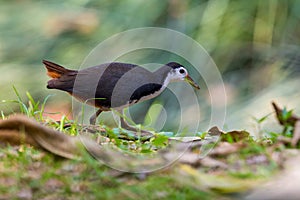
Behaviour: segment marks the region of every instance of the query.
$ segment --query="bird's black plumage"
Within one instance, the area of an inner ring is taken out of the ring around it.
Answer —
[[[97,116],[103,111],[108,111],[112,108],[120,111],[124,108],[140,101],[150,99],[158,95],[167,87],[168,83],[172,81],[185,80],[198,90],[200,87],[190,78],[185,68],[177,62],[171,62],[162,66],[154,72],[151,72],[137,65],[116,62],[108,63],[80,70],[70,70],[52,62],[44,60],[43,61],[47,69],[47,73],[52,79],[48,81],[47,88],[65,91],[81,101],[99,108],[95,114],[91,116],[90,121],[91,124],[95,124]],[[126,123],[122,117],[121,120],[121,125],[128,130],[137,130]]]
[[[163,79],[158,77],[153,73],[137,65],[114,62],[83,69],[78,71],[74,70],[64,73],[58,78],[51,79],[48,83],[47,87],[50,89],[57,89],[65,91],[69,93],[78,99],[89,104],[102,108],[105,110],[112,108],[118,108],[129,104],[138,102],[141,99],[146,96],[151,95],[161,90],[163,82]],[[171,66],[167,66],[165,70],[160,69],[162,73],[166,76],[167,72],[176,65],[172,62]],[[50,64],[45,60],[44,65]]]
[[[148,83],[143,85],[134,91],[130,98],[130,103],[134,102],[138,102],[142,97],[144,97],[155,94],[155,93],[160,91],[162,87],[162,85],[161,84],[153,83]]]
[[[176,62],[170,62],[165,65],[168,66],[172,68],[172,69],[176,69],[184,66],[182,66],[182,65]]]

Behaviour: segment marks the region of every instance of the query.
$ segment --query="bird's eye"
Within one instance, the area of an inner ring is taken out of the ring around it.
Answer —
[[[183,73],[184,75],[185,71],[184,69],[180,69],[179,71],[182,75]]]

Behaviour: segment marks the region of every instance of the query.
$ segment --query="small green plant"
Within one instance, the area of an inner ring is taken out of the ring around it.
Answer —
[[[282,110],[282,111],[278,116],[279,122],[280,120],[284,128],[283,129],[282,134],[289,137],[292,137],[293,133],[294,126],[294,122],[291,119],[293,114],[293,110],[287,110],[287,109],[285,106]]]
[[[293,110],[287,110],[287,109],[285,106],[282,110],[281,115],[279,115],[279,120],[283,122],[283,123],[287,123],[287,124],[289,123],[289,119],[290,119],[293,113]]]
[[[293,110],[288,110],[286,109],[288,108],[284,107],[277,117],[278,117],[278,119],[283,126],[284,127],[282,132],[281,133],[269,132],[266,131],[261,128],[262,123],[266,121],[265,120],[273,113],[270,113],[260,118],[257,118],[253,117],[257,125],[257,128],[259,132],[259,136],[263,136],[262,138],[268,139],[274,142],[277,140],[278,136],[283,135],[288,137],[292,137],[294,128],[294,124],[293,120],[291,120],[293,114]]]
[[[272,113],[270,113],[260,118],[253,117],[251,118],[255,121],[258,132],[258,137],[264,137],[262,136],[266,133],[265,132],[262,128],[262,123],[265,122]]]
[[[43,121],[43,115],[45,107],[46,104],[51,95],[49,95],[45,98],[43,102],[41,103],[38,101],[34,100],[34,99],[31,94],[27,91],[26,93],[28,104],[24,103],[24,101],[16,88],[16,87],[13,86],[13,89],[17,98],[17,100],[2,100],[2,103],[15,103],[19,105],[20,114],[21,113],[27,115],[28,117],[32,117],[39,121]],[[5,115],[3,111],[1,111],[1,116],[3,120],[5,117]]]

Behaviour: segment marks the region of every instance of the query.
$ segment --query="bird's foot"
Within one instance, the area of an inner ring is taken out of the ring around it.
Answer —
[[[144,130],[140,128],[132,126],[126,122],[124,118],[122,117],[120,117],[120,124],[121,128],[122,128],[129,131],[133,132],[137,137],[149,137],[149,138],[153,136],[153,133],[147,130]]]
[[[143,130],[132,126],[127,127],[129,126],[125,127],[119,127],[124,130],[126,131],[124,132],[128,131],[132,132],[136,137],[152,137],[153,135],[153,133],[147,130]]]

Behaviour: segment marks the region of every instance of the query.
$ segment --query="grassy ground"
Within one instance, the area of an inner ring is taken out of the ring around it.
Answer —
[[[1,144],[0,153],[0,199],[12,199],[16,198],[27,199],[216,199],[239,199],[252,189],[265,182],[284,169],[285,161],[299,154],[298,146],[292,147],[293,127],[290,122],[293,112],[283,109],[279,114],[283,124],[283,133],[267,133],[267,137],[255,140],[245,131],[234,131],[223,134],[215,148],[204,159],[195,158],[199,153],[199,148],[191,146],[183,157],[171,166],[153,173],[134,174],[122,172],[112,169],[97,161],[87,154],[83,156],[83,160],[67,160],[26,144],[15,146]],[[71,135],[76,135],[80,129],[77,124],[65,117],[59,122],[44,118],[43,112],[46,102],[38,103],[27,93],[28,100],[23,101],[16,90],[18,99],[12,103],[18,103],[20,107],[20,112],[52,128]],[[106,138],[109,142],[123,150],[142,154],[153,153],[162,148],[168,148],[168,137],[164,135],[157,135],[148,141],[120,139],[114,130],[106,129],[106,136],[99,132],[95,134]],[[257,123],[262,123],[268,116],[257,120]],[[2,112],[2,118],[6,119],[6,115]]]

